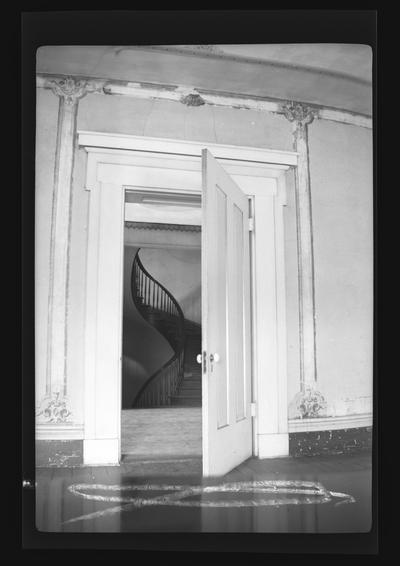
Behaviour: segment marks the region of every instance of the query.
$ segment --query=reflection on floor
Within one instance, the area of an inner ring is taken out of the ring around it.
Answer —
[[[196,457],[139,459],[124,463],[120,467],[38,468],[36,480],[37,527],[40,531],[91,532],[279,532],[368,532],[371,527],[371,454],[265,460],[250,459],[222,478],[201,478],[201,459]]]

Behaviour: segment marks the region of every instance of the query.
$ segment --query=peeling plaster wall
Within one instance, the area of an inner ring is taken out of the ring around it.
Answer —
[[[310,167],[314,239],[317,363],[318,385],[328,404],[328,414],[333,415],[357,414],[372,411],[373,297],[373,191],[372,168],[372,131],[363,128],[317,120],[309,128]]]
[[[206,105],[195,107],[189,107],[177,102],[157,100],[144,100],[115,95],[104,96],[91,94],[80,100],[78,116],[78,129],[155,137],[174,138],[188,140],[286,150],[292,150],[291,125],[284,117],[250,110],[236,109]]]
[[[286,176],[287,187],[287,204],[284,208],[285,252],[285,270],[286,304],[287,342],[287,349],[288,403],[294,397],[299,390],[300,372],[299,313],[298,274],[298,264],[297,241],[295,200],[295,188],[294,171],[289,171]]]
[[[67,373],[68,395],[70,403],[73,421],[77,423],[83,423],[84,419],[83,413],[84,401],[82,387],[84,380],[84,359],[85,325],[84,316],[85,312],[86,290],[87,231],[88,227],[88,216],[90,193],[83,188],[85,184],[87,155],[84,149],[76,149],[73,176],[70,247],[69,293],[67,346],[68,350],[67,361]]]
[[[321,391],[326,397],[332,413],[341,414],[366,412],[371,408],[372,375],[372,135],[370,130],[316,119],[309,129],[310,161],[314,230],[317,324],[317,366]],[[137,99],[115,95],[92,95],[82,98],[78,106],[77,129],[260,147],[292,151],[292,126],[284,117],[255,111],[206,106],[188,107],[176,102]],[[36,303],[36,388],[39,396],[45,392],[46,342],[51,212],[58,110],[58,98],[48,90],[37,89],[36,249]],[[70,282],[67,370],[73,423],[81,423],[83,419],[83,364],[87,229],[88,206],[90,193],[84,190],[86,151],[76,149],[73,183]],[[288,202],[285,212],[286,289],[288,336],[288,395],[290,400],[298,389],[299,371],[297,256],[293,179],[289,173]]]

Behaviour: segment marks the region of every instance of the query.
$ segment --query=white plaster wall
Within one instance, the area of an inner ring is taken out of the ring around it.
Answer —
[[[198,107],[188,107],[178,102],[157,100],[143,100],[116,95],[106,96],[91,94],[82,99],[79,104],[78,129],[117,133],[172,138],[196,141],[206,141],[216,143],[238,145],[287,150],[292,150],[291,125],[284,117],[251,110],[235,109],[205,105]]]
[[[288,398],[288,403],[292,399],[299,390],[300,376],[300,356],[299,333],[299,306],[298,283],[298,261],[297,238],[296,222],[295,191],[294,171],[292,170],[286,174],[287,203],[283,210],[284,217],[285,263],[286,311],[287,335],[287,368],[288,386],[287,390]]]
[[[328,401],[328,411],[334,415],[356,414],[372,411],[372,395],[373,329],[372,325],[373,303],[373,192],[372,169],[372,131],[363,128],[323,121],[315,121],[309,128],[310,165],[314,235],[317,366],[319,386]]]
[[[318,374],[321,388],[336,413],[365,412],[371,404],[372,382],[372,160],[371,131],[361,128],[318,120],[309,127],[311,182],[313,212],[316,285]],[[176,102],[140,100],[121,96],[88,95],[80,101],[77,122],[78,129],[181,139],[288,150],[292,149],[291,125],[285,118],[254,111],[213,107],[188,107]],[[38,88],[37,107],[36,236],[36,379],[38,395],[45,391],[46,340],[51,210],[58,107],[58,98],[49,91]],[[67,359],[68,385],[74,422],[81,423],[83,416],[83,349],[86,266],[87,218],[90,193],[84,190],[85,152],[77,149],[75,162],[73,184],[71,253],[68,317],[69,322]],[[286,289],[288,336],[288,393],[289,399],[297,390],[299,376],[297,258],[293,185],[288,183],[288,205],[285,210]]]
[[[88,220],[88,210],[90,198],[90,192],[84,189],[86,172],[87,153],[82,149],[76,149],[73,173],[73,183],[71,211],[70,261],[68,293],[69,297],[68,306],[67,355],[67,388],[72,419],[76,423],[83,423],[83,400],[82,385],[84,381],[84,355],[85,335],[84,314],[85,310],[87,242]]]

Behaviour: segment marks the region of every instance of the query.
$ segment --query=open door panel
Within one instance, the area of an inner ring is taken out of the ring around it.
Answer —
[[[247,197],[207,149],[202,151],[203,212],[202,239],[202,333],[203,421],[203,476],[222,476],[252,455],[251,380],[250,317],[249,218]]]

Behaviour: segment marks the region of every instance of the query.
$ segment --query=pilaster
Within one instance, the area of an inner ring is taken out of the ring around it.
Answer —
[[[316,115],[316,111],[309,106],[299,103],[288,103],[282,107],[282,112],[293,125],[293,146],[298,155],[298,163],[295,176],[296,206],[298,261],[299,313],[300,355],[300,390],[292,402],[290,408],[291,416],[300,417],[316,417],[322,415],[326,405],[323,395],[317,390],[316,316],[315,307],[313,235],[311,186],[310,179],[308,133],[308,128]]]
[[[87,80],[79,80],[72,77],[48,78],[47,85],[59,99],[59,106],[53,192],[49,270],[50,278],[48,302],[48,330],[46,378],[46,387],[45,396],[39,402],[37,410],[37,419],[39,423],[58,423],[70,421],[72,417],[67,394],[67,339],[68,293],[72,184],[76,131],[76,119],[79,100],[89,92],[100,91],[101,83]]]

